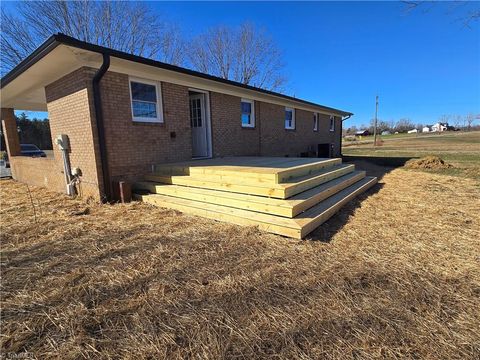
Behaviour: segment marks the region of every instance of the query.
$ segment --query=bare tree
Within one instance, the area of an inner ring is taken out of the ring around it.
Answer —
[[[452,115],[451,117],[452,119],[454,128],[456,129],[460,128],[461,124],[463,121],[463,116],[459,115]]]
[[[261,30],[246,22],[238,28],[222,26],[215,27],[192,39],[189,49],[189,62],[194,69],[227,79],[262,88],[281,91],[286,79],[282,74],[283,66],[281,53],[273,41]]]
[[[37,46],[51,35],[59,32],[89,42],[105,46],[137,55],[148,57],[175,64],[181,64],[183,60],[183,44],[178,29],[164,21],[145,3],[137,2],[109,1],[43,1],[21,2],[17,4],[14,12],[8,12],[2,7],[1,18],[2,22],[1,37],[1,51],[2,73],[6,72],[17,64],[32,52]]]
[[[235,55],[234,40],[235,35],[230,28],[223,26],[219,26],[214,28],[209,29],[205,33],[198,36],[191,42],[190,46],[189,59],[194,69],[205,73],[209,73],[227,79],[233,79],[233,60]]]
[[[470,27],[472,23],[480,20],[480,6],[478,1],[470,1],[458,0],[449,2],[443,1],[440,2],[448,5],[447,12],[448,15],[455,15],[456,19],[462,22],[466,27]],[[422,9],[424,13],[429,11],[438,3],[441,1],[421,1],[415,0],[413,1],[403,1],[406,7],[406,11],[410,12],[418,9]]]
[[[383,120],[377,119],[377,133],[380,134],[385,131],[390,131],[391,129],[390,125],[387,121]],[[375,119],[371,119],[370,122],[369,131],[373,133],[374,126],[375,122]]]
[[[465,120],[467,125],[467,130],[470,131],[473,123],[479,117],[472,113],[469,114],[465,116]]]
[[[442,114],[444,115],[441,115],[438,119],[439,122],[442,123],[448,123],[450,119],[452,119],[454,118],[450,115]]]
[[[403,118],[399,120],[398,120],[395,126],[395,128],[394,130],[400,132],[398,133],[406,132],[410,130],[415,128],[415,126],[411,120],[407,118]]]

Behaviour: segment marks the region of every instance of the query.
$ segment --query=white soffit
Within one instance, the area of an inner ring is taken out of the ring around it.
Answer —
[[[85,56],[85,51],[63,45],[60,45],[30,67],[5,86],[0,90],[1,102],[1,107],[21,110],[42,111],[47,111],[47,108],[44,88],[67,74],[82,66],[82,56]],[[100,65],[101,58],[100,54],[94,54],[99,60]]]

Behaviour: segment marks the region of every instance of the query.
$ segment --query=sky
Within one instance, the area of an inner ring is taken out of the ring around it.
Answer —
[[[352,112],[354,116],[345,122],[346,127],[368,125],[375,113],[375,95],[379,95],[379,118],[388,121],[410,118],[414,123],[432,124],[443,114],[464,115],[470,113],[480,114],[480,22],[472,23],[467,27],[458,19],[463,13],[463,9],[452,10],[453,3],[443,2],[408,12],[404,3],[396,2],[175,2],[150,2],[151,6],[165,19],[180,26],[187,38],[218,24],[235,26],[247,21],[264,29],[274,40],[282,52],[288,81],[286,93],[306,100]]]

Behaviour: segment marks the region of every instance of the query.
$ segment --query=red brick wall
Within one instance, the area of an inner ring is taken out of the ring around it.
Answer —
[[[241,98],[229,95],[211,92],[210,96],[212,131],[212,144],[214,156],[224,156],[259,155],[260,151],[259,125],[254,128],[243,128],[241,124],[241,110],[240,106]],[[258,114],[257,107],[254,106],[256,114]]]
[[[192,156],[191,133],[189,114],[188,87],[164,82],[161,83],[164,123],[144,123],[132,121],[128,75],[108,71],[101,82],[102,97],[110,175],[113,180],[128,179],[132,180],[139,179],[145,173],[150,172],[152,164],[189,160]],[[319,132],[313,132],[313,113],[296,109],[296,130],[284,130],[284,106],[255,101],[255,128],[242,128],[241,123],[240,102],[242,98],[210,91],[210,106],[213,156],[265,155],[274,156],[297,156],[301,153],[316,149],[317,143],[338,143],[341,127],[337,125],[335,133],[329,132],[329,115],[319,115]],[[170,136],[173,131],[176,137]],[[334,155],[340,155],[338,150]]]
[[[103,188],[103,184],[95,119],[91,84],[96,69],[83,67],[78,69],[49,85],[45,89],[53,145],[54,160],[59,165],[55,167],[63,170],[63,162],[61,152],[54,142],[55,137],[60,134],[68,135],[70,143],[69,157],[72,169],[76,167],[80,168],[82,172],[81,183],[83,195],[100,199]]]
[[[334,133],[329,131],[329,125],[330,123],[328,115],[319,114],[319,124],[318,131],[313,131],[313,112],[311,112],[299,109],[295,109],[295,129],[285,129],[285,107],[279,105],[262,102],[256,102],[259,113],[259,122],[261,137],[261,156],[300,156],[301,153],[312,151],[316,151],[318,143],[338,143],[340,138],[341,127],[337,126]],[[339,146],[335,146],[335,150],[333,156],[339,156]]]
[[[129,84],[129,79],[128,75],[112,72],[107,72],[101,82],[101,87],[105,132],[110,173],[112,180],[128,179],[132,180],[139,179],[146,173],[150,172],[152,165],[161,163],[188,160],[192,157],[191,133],[189,113],[188,88],[183,86],[167,83],[161,83],[161,90],[163,102],[164,123],[145,123],[132,121]],[[175,137],[171,137],[171,132],[175,132]]]
[[[20,156],[15,156],[10,158],[10,164],[13,177],[17,180],[32,185],[45,187],[53,191],[62,192],[66,192],[66,185],[63,173],[63,165],[54,159],[46,158],[35,158]]]
[[[78,188],[80,196],[91,197],[97,200],[101,198],[102,181],[98,178],[101,173],[101,167],[98,161],[98,147],[91,90],[91,81],[95,70],[83,67],[46,86],[45,91],[50,122],[51,134],[53,144],[56,136],[60,134],[65,134],[69,136],[70,148],[69,155],[71,167],[79,167],[82,172],[81,181]],[[66,192],[66,186],[63,165],[63,160],[61,152],[55,144],[53,150],[53,158],[33,158],[18,156],[11,156],[10,161],[13,177],[17,180],[29,184],[43,186],[55,191]],[[8,136],[19,136],[16,132]]]
[[[191,133],[189,114],[188,87],[164,82],[161,83],[164,116],[164,123],[144,123],[132,121],[128,75],[108,71],[101,81],[103,109],[107,142],[108,159],[111,177],[115,180],[126,179],[134,180],[140,178],[145,173],[150,171],[153,164],[189,160],[192,156]],[[341,128],[339,120],[334,133],[329,131],[329,116],[319,114],[319,131],[313,132],[313,113],[296,109],[296,130],[288,130],[284,129],[284,106],[255,101],[255,128],[241,128],[240,97],[210,92],[210,104],[213,153],[214,157],[225,156],[260,155],[267,156],[299,156],[302,152],[315,151],[318,143],[334,143],[336,152],[332,156],[339,156],[339,143]],[[175,138],[171,137],[171,132],[175,132]]]

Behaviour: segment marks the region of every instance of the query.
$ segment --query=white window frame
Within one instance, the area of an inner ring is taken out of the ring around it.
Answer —
[[[335,130],[335,117],[334,115],[330,115],[330,121],[329,128],[330,132],[334,132]]]
[[[291,127],[287,127],[286,120],[285,116],[284,118],[284,125],[286,130],[294,130],[296,125],[295,116],[295,108],[285,107],[285,112],[290,111],[292,111],[292,123]]]
[[[137,122],[145,122],[162,123],[164,122],[163,113],[163,109],[161,89],[161,83],[156,81],[149,80],[141,78],[129,77],[129,83],[130,103],[131,107],[132,121]],[[157,116],[156,118],[138,117],[134,116],[133,105],[133,100],[131,84],[133,82],[140,83],[155,86],[156,94],[156,110]]]
[[[254,128],[255,126],[255,105],[254,100],[250,99],[242,98],[240,103],[244,102],[249,103],[251,104],[250,123],[251,124],[244,124],[242,121],[242,119],[240,119],[241,123],[241,126],[244,128]],[[241,104],[240,105],[240,110],[241,108]],[[241,114],[242,115],[243,115],[242,111]]]
[[[313,130],[314,132],[318,132],[319,122],[319,113],[314,113],[314,123]]]

